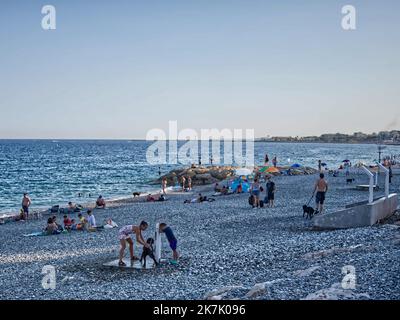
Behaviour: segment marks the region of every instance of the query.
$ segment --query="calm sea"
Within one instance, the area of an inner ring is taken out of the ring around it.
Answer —
[[[81,203],[92,201],[101,193],[106,199],[128,196],[134,191],[144,191],[154,189],[149,183],[159,176],[159,166],[149,165],[146,161],[146,150],[151,143],[144,141],[71,141],[63,140],[59,141],[43,140],[0,140],[0,212],[14,212],[20,207],[22,192],[29,192],[35,208],[46,207],[56,204],[64,205],[69,201]],[[256,163],[262,164],[266,152],[271,159],[276,154],[279,164],[298,163],[315,167],[319,158],[330,167],[338,167],[342,160],[348,159],[355,163],[359,161],[370,163],[377,159],[378,155],[376,145],[313,144],[269,143],[255,143]],[[400,154],[400,146],[388,146],[384,154]],[[182,165],[165,165],[160,168],[162,174]],[[80,199],[78,193],[83,195]]]

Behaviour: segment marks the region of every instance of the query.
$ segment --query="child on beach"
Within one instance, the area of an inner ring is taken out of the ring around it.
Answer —
[[[67,217],[69,216],[65,215],[62,217],[64,218],[63,222],[64,224],[64,228],[67,230],[71,230],[72,226],[72,221]]]
[[[79,213],[78,216],[79,222],[77,226],[77,230],[81,230],[86,229],[87,224],[87,220],[85,219],[81,213]]]
[[[179,255],[177,251],[177,240],[171,228],[165,223],[160,223],[159,228],[160,233],[164,233],[166,237],[173,252],[173,259],[171,262],[176,264],[179,257]]]
[[[136,234],[136,241],[141,244],[146,248],[150,248],[150,245],[146,243],[142,235],[142,231],[146,230],[148,226],[148,222],[142,221],[139,226],[132,225],[128,225],[123,227],[119,230],[119,238],[121,247],[119,254],[119,266],[127,266],[123,261],[124,251],[125,253],[126,243],[130,244],[129,245],[129,249],[130,255],[131,260],[139,260],[139,258],[134,256],[134,245],[132,240],[131,235]]]

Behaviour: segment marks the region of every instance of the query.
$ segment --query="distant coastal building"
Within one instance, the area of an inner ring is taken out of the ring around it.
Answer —
[[[376,133],[367,134],[360,132],[356,132],[351,135],[347,134],[338,133],[334,133],[322,134],[321,136],[291,137],[287,137],[281,136],[273,137],[267,136],[266,138],[262,138],[256,139],[256,141],[275,142],[307,142],[330,143],[354,143],[393,144],[400,145],[400,130],[394,130],[390,131],[383,131]]]

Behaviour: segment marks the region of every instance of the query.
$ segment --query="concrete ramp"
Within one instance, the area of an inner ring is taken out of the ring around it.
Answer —
[[[363,204],[354,206],[350,206],[340,211],[315,216],[312,221],[315,228],[324,229],[341,229],[350,228],[371,226],[375,224],[379,221],[392,215],[397,210],[398,204],[398,194],[391,194],[387,197],[383,197],[375,200],[371,203]]]

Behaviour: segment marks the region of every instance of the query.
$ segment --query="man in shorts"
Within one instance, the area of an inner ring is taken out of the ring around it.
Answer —
[[[31,200],[28,195],[29,194],[25,193],[23,195],[22,204],[22,208],[24,212],[26,219],[28,219],[29,212],[29,208],[31,204]]]
[[[319,213],[323,213],[323,207],[325,199],[326,193],[328,190],[328,185],[325,179],[324,178],[324,174],[320,172],[319,178],[316,182],[315,184],[314,193],[316,192],[316,214]]]

